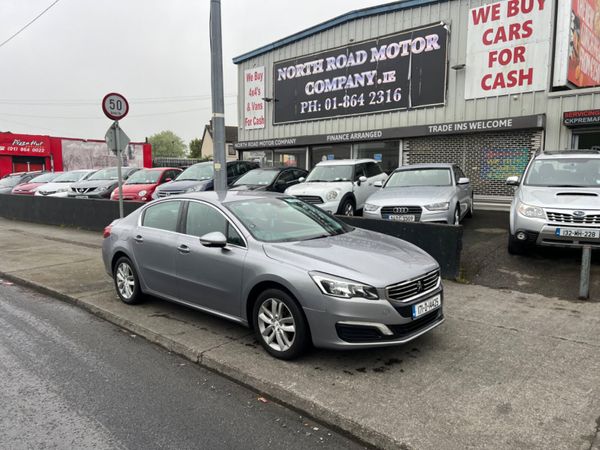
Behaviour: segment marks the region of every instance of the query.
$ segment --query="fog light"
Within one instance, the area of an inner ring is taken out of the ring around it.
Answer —
[[[527,239],[527,236],[525,232],[521,231],[519,231],[518,233],[517,231],[516,238],[519,240],[523,241]]]

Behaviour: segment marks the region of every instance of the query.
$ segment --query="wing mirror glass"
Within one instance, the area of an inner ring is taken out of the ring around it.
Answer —
[[[299,179],[298,177],[298,182],[301,183],[305,181],[307,179],[304,177],[300,177]]]
[[[519,177],[517,176],[510,176],[512,177],[508,177],[506,181],[506,184],[510,186],[518,186],[519,184]]]
[[[463,184],[468,184],[470,183],[470,179],[466,177],[462,177],[458,179],[458,184],[462,185]]]
[[[220,232],[210,232],[200,237],[200,241],[203,246],[213,248],[224,248],[227,244],[227,240],[224,234]]]
[[[373,185],[376,187],[381,187],[379,188],[383,187],[383,181],[379,180],[378,180],[376,181],[375,181]]]

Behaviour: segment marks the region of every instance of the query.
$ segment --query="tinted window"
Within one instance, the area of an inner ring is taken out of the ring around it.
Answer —
[[[145,210],[142,225],[148,227],[169,231],[177,232],[177,225],[181,201],[166,201],[168,202],[159,203],[150,207]]]
[[[228,164],[227,167],[227,177],[229,178],[234,177],[238,175],[238,169],[237,164]]]
[[[278,183],[285,184],[296,179],[292,170],[289,170],[282,172],[279,176],[277,180]]]
[[[189,202],[186,223],[186,234],[199,237],[211,232],[222,232],[227,238],[228,243],[240,246],[244,246],[244,242],[233,226],[229,222],[221,212],[210,206],[202,203],[194,202]]]
[[[366,176],[369,177],[373,177],[378,175],[382,173],[382,169],[380,167],[377,163],[367,163],[366,168]]]
[[[298,170],[294,170],[294,175],[295,179],[297,179],[302,177],[306,178],[307,174],[307,172],[306,171]]]

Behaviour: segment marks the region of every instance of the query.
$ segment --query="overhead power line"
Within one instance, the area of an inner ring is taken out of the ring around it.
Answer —
[[[61,0],[56,0],[52,3],[45,9],[29,22],[16,32],[0,44],[0,48],[7,44],[9,42],[17,36],[35,22],[60,1]]]
[[[48,99],[29,99],[25,100],[13,99],[0,99],[0,104],[13,105],[42,106],[78,106],[99,105],[99,100],[80,100],[56,99],[52,100]],[[204,95],[202,96],[190,96],[168,97],[151,97],[129,98],[129,102],[137,104],[154,103],[167,103],[190,102],[203,101],[210,100],[210,95]],[[237,94],[228,94],[224,96],[230,98],[237,97]]]

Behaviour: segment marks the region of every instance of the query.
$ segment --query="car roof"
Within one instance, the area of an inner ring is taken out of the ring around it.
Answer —
[[[561,159],[584,158],[600,158],[600,152],[591,150],[584,150],[580,151],[576,150],[566,150],[564,151],[548,151],[539,154],[535,156],[535,159]]]
[[[201,200],[215,204],[221,204],[248,199],[275,198],[279,198],[283,197],[290,198],[294,198],[292,196],[280,193],[261,191],[248,191],[228,190],[224,192],[208,191],[196,192],[167,197],[153,202],[177,199],[186,200]]]
[[[446,169],[446,168],[450,169],[455,165],[451,163],[424,163],[420,164],[414,164],[402,166],[394,170],[397,171],[415,169],[423,169],[430,168],[428,169],[437,168],[442,168]]]
[[[317,165],[321,166],[322,165],[355,165],[363,163],[374,162],[376,163],[379,162],[373,159],[366,158],[362,158],[364,159],[344,159],[332,160],[320,161]]]

